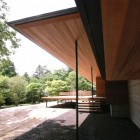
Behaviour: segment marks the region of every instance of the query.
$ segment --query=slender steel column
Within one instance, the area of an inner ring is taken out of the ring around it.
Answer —
[[[91,66],[91,76],[92,88],[92,104],[93,102],[93,70]]]
[[[75,44],[75,49],[76,63],[76,140],[79,140],[79,133],[78,130],[79,132],[78,128],[79,124],[78,113],[78,43],[76,39]]]

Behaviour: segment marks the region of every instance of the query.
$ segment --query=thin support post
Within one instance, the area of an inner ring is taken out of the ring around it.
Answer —
[[[92,104],[93,102],[93,70],[91,66],[91,76],[92,88]]]
[[[47,103],[48,101],[46,99],[46,109],[47,107]]]
[[[75,44],[75,49],[76,63],[76,140],[79,140],[79,133],[78,130],[79,132],[78,128],[79,124],[78,113],[78,43],[76,39]]]

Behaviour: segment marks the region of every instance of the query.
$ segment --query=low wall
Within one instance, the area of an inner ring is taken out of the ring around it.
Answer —
[[[110,104],[111,113],[112,117],[129,117],[130,110],[129,109],[129,101],[128,90],[128,86],[127,81],[106,81],[106,94],[107,100]]]
[[[130,116],[133,122],[140,128],[140,80],[130,80],[128,83],[129,94],[130,108]]]

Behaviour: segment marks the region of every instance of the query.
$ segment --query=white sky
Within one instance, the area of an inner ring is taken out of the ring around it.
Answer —
[[[51,70],[63,68],[66,68],[66,65],[61,62],[55,58],[39,47],[35,44],[24,37],[20,34],[18,32],[17,37],[21,39],[20,45],[21,44],[20,48],[16,49],[15,55],[11,56],[11,59],[14,63],[16,68],[16,72],[22,75],[26,72],[28,72],[29,75],[32,75],[38,65],[47,66],[47,68]],[[73,7],[75,7],[75,3],[74,0],[5,0],[10,8],[9,15],[7,15],[8,21],[11,21],[28,17],[32,16],[46,13],[59,10],[68,8]]]

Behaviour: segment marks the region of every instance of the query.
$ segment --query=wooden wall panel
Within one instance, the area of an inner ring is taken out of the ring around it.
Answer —
[[[96,80],[96,95],[99,97],[105,97],[106,96],[105,91],[105,79],[104,81],[101,77],[97,77]]]
[[[128,95],[128,88],[127,81],[106,81],[106,87],[105,91],[106,89],[106,93],[107,101],[111,104],[117,104],[122,105],[120,104],[124,105],[122,104],[128,104],[129,100]]]
[[[104,45],[105,57],[106,78],[106,80],[135,80],[140,79],[140,62],[139,64],[140,56],[140,25],[139,27],[140,19],[140,0],[101,0],[102,16]]]
[[[126,15],[127,9],[128,1],[120,0],[101,0],[102,16],[103,29],[104,47],[105,54],[106,74],[106,79],[108,80],[112,80],[111,77],[112,72],[113,68],[115,61],[115,59],[117,51],[119,45],[119,41],[121,37],[122,29],[123,31],[123,26],[125,18],[125,13]]]
[[[128,86],[127,81],[106,81],[101,78],[102,77],[97,77],[96,80],[96,92],[97,96],[100,96],[107,97],[107,101],[111,104],[128,104],[129,100],[128,93]]]
[[[110,105],[111,116],[114,117],[130,117],[130,109],[129,105],[128,90],[128,86],[127,81],[106,81],[106,93],[107,101]]]

